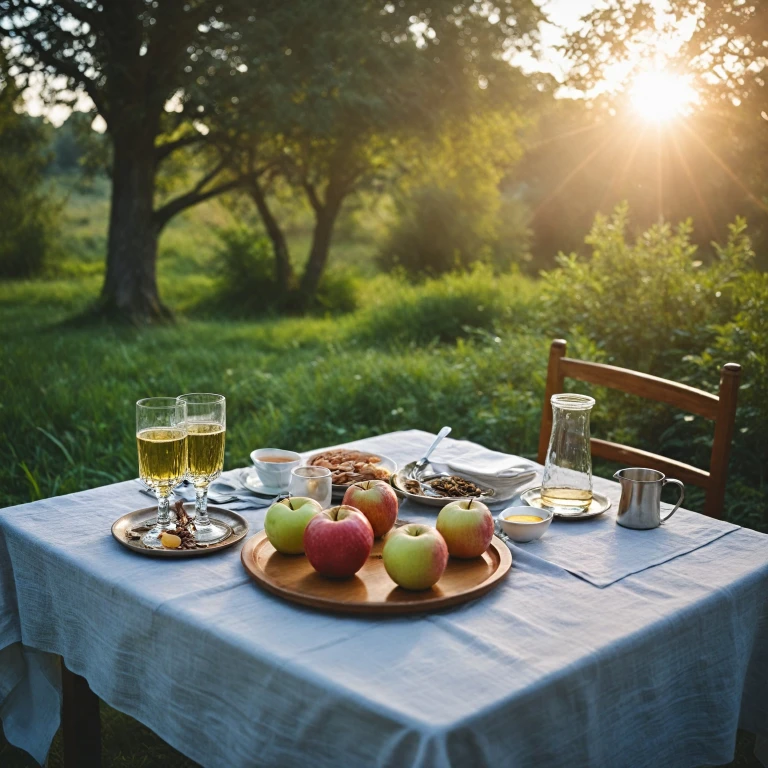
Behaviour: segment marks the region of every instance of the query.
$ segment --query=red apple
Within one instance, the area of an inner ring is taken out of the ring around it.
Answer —
[[[442,536],[436,529],[426,525],[416,524],[409,524],[393,531],[387,536],[382,553],[383,564],[388,574],[399,586],[409,590],[425,590],[433,586],[441,577],[446,567],[449,555],[447,546]]]
[[[373,529],[367,518],[356,508],[345,504],[327,509],[313,517],[305,528],[303,542],[306,555],[313,568],[322,575],[334,578],[342,578],[351,576],[362,568],[370,554],[374,539]]]
[[[347,489],[343,498],[343,504],[352,506],[361,511],[371,524],[376,538],[381,537],[393,527],[397,518],[399,503],[397,495],[389,483],[381,480],[368,480],[353,484]]]
[[[490,511],[486,505],[474,499],[460,499],[447,504],[439,513],[436,524],[436,528],[442,535],[446,542],[450,555],[459,558],[473,558],[482,555],[490,544],[494,533],[493,519]]]

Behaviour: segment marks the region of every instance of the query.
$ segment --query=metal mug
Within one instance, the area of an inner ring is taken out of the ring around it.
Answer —
[[[656,470],[641,468],[628,468],[617,471],[613,476],[621,484],[621,495],[617,518],[618,524],[631,529],[649,529],[657,527],[672,516],[683,503],[685,496],[685,486],[680,480],[666,478],[664,474]],[[679,499],[671,511],[662,518],[661,513],[661,492],[663,487],[668,484],[678,485],[680,492]]]

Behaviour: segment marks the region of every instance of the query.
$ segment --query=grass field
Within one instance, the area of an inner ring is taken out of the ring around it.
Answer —
[[[141,397],[196,391],[222,392],[228,399],[226,467],[246,465],[251,449],[268,444],[301,450],[393,430],[415,428],[434,431],[450,423],[456,437],[471,439],[496,449],[531,457],[536,449],[549,339],[537,323],[538,291],[536,281],[514,274],[495,277],[484,271],[414,285],[374,272],[372,261],[376,246],[364,236],[338,238],[331,257],[334,263],[358,274],[359,310],[343,316],[244,321],[206,311],[216,295],[216,228],[232,223],[225,207],[213,202],[175,221],[163,235],[158,270],[161,295],[178,314],[176,325],[151,329],[72,326],[68,321],[97,297],[103,272],[106,208],[103,185],[88,193],[67,187],[69,198],[62,257],[44,280],[0,283],[0,507],[129,479],[137,475],[134,430],[134,402]],[[105,707],[106,766],[186,765],[190,764],[133,721]],[[10,767],[32,765],[22,754],[1,743],[0,764]],[[290,232],[291,245],[299,255],[307,250],[308,231],[299,225]],[[61,765],[60,745],[57,740],[49,765]],[[751,765],[746,756],[737,765]]]

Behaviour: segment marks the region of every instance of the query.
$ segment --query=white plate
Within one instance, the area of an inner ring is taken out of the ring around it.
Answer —
[[[546,507],[541,504],[541,486],[527,490],[519,497],[525,505],[548,511],[553,511],[556,518],[561,519],[570,519],[574,520],[587,519],[601,515],[611,507],[611,501],[604,495],[594,492],[590,506],[585,511],[571,514],[558,512]]]
[[[244,486],[253,493],[258,495],[271,497],[282,494],[287,493],[288,489],[275,488],[264,485],[254,468],[247,468],[242,471],[241,479]]]
[[[390,475],[394,474],[397,470],[397,463],[392,459],[381,454],[369,451],[360,451],[379,456],[380,460],[376,465],[390,473]],[[350,484],[342,484],[344,485],[332,484],[332,498],[337,499],[342,498]],[[319,451],[307,458],[307,465],[311,465],[312,460],[320,453],[325,453],[325,451]],[[358,450],[353,448],[349,450]]]

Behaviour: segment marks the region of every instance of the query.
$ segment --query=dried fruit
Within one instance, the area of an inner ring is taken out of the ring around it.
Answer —
[[[161,541],[162,545],[166,548],[173,549],[177,549],[181,546],[182,542],[181,537],[174,534],[166,531],[161,534]]]

